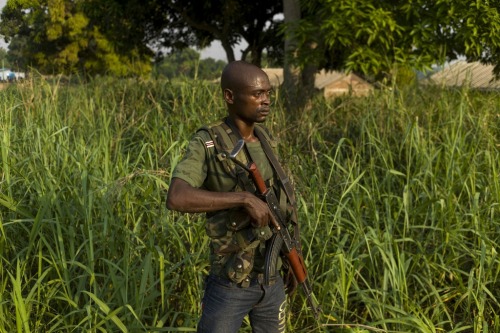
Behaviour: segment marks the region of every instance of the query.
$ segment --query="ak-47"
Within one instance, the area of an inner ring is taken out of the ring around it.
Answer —
[[[274,235],[269,241],[268,249],[266,256],[265,278],[268,283],[270,277],[275,276],[276,265],[276,261],[282,251],[288,260],[295,278],[302,288],[309,306],[313,312],[316,319],[321,311],[307,278],[307,273],[303,258],[301,254],[298,241],[292,237],[288,229],[284,214],[281,210],[279,203],[273,191],[267,187],[255,163],[251,161],[247,165],[235,158],[245,145],[245,140],[239,140],[229,155],[229,158],[249,173],[261,197],[267,204],[272,213],[271,220]]]

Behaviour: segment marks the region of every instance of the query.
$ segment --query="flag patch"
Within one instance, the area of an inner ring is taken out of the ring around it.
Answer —
[[[214,143],[211,139],[210,141],[207,141],[205,142],[206,148],[210,148],[214,147]]]

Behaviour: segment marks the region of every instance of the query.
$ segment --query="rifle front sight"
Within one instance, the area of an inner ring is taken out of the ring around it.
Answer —
[[[249,172],[249,167],[242,162],[236,158],[237,156],[244,147],[245,146],[245,142],[243,139],[239,139],[232,151],[229,154],[229,158],[234,162],[240,166],[244,169]]]

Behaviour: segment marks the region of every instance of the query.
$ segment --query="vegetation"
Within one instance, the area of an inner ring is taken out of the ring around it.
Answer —
[[[309,61],[314,58],[321,68],[340,69],[350,69],[370,75],[379,75],[390,72],[394,64],[406,65],[412,68],[423,69],[432,65],[454,60],[461,55],[469,61],[482,61],[497,65],[500,43],[500,37],[490,32],[500,30],[500,14],[498,4],[478,0],[472,1],[429,1],[425,0],[407,1],[394,0],[390,1],[353,0],[345,1],[314,0],[303,4],[306,14],[299,24],[298,30],[299,38],[302,42],[299,46],[302,60]],[[314,43],[315,48],[305,47],[304,43]]]
[[[212,58],[200,59],[200,55],[197,51],[187,48],[182,50],[174,52],[163,59],[156,64],[154,71],[155,76],[167,78],[171,79],[180,77],[185,79],[186,78],[209,80],[214,80],[219,78],[222,71],[226,64],[226,62],[220,60],[216,60]]]
[[[244,39],[248,45],[243,52],[243,57],[260,66],[264,50],[268,58],[281,59],[283,54],[282,36],[277,33],[281,21],[274,16],[282,12],[281,1],[258,0],[250,3],[238,1],[188,1],[130,0],[122,1],[112,0],[58,1],[36,0],[9,0],[1,13],[0,34],[11,42],[12,56],[23,69],[33,67],[43,74],[72,74],[130,76],[146,75],[150,73],[152,61],[169,53],[191,47],[201,48],[209,46],[212,41],[220,40],[230,62],[235,60],[233,47]]]
[[[6,68],[10,67],[10,63],[7,58],[7,50],[4,50],[6,49],[0,47],[0,65],[2,68]]]
[[[207,271],[207,247],[202,216],[167,212],[164,202],[172,169],[181,157],[192,132],[202,124],[225,114],[218,87],[201,81],[171,82],[103,79],[78,85],[37,79],[0,91],[0,294],[0,332],[167,332],[194,331],[198,317],[203,278]],[[369,97],[358,99],[347,97],[328,102],[318,98],[296,123],[287,123],[280,100],[267,123],[281,139],[280,153],[293,174],[300,200],[299,210],[305,259],[323,312],[317,323],[305,307],[300,292],[291,298],[288,321],[289,332],[492,332],[500,330],[500,261],[499,252],[500,212],[500,123],[498,94],[479,94],[466,89],[453,91],[415,86],[407,90],[378,91]]]
[[[257,0],[252,2],[232,1],[174,0],[165,1],[155,0],[87,0],[81,1],[9,0],[1,13],[0,34],[12,42],[13,56],[21,67],[32,66],[42,73],[53,74],[64,73],[109,74],[121,76],[142,75],[149,73],[152,58],[163,56],[164,51],[170,52],[188,47],[204,48],[216,40],[220,41],[229,61],[235,60],[234,47],[244,40],[247,45],[242,51],[242,58],[258,65],[262,65],[263,53],[273,63],[283,65],[285,41],[293,41],[286,46],[291,66],[297,61],[304,66],[312,64],[319,69],[354,70],[378,79],[389,74],[395,65],[420,69],[464,56],[469,60],[498,64],[500,41],[500,15],[497,3],[479,0],[405,1],[346,0],[342,1],[318,0],[309,1],[287,0]]]
[[[202,47],[207,46],[214,40],[220,41],[229,62],[236,60],[234,47],[244,40],[247,45],[242,51],[242,59],[261,66],[263,51],[275,61],[283,58],[283,37],[278,33],[283,19],[276,16],[283,13],[281,0],[265,0],[243,1],[239,0],[219,1],[191,0],[170,0],[164,2],[165,13],[159,13],[160,19],[168,31],[164,32],[163,45],[167,47],[175,47],[180,43],[190,46]]]
[[[151,10],[148,3],[144,4],[136,1],[129,1],[124,5],[114,1],[103,1],[97,0],[85,1],[9,0],[2,11],[2,20],[0,24],[0,34],[13,41],[13,49],[20,58],[18,62],[35,68],[40,72],[46,74],[62,74],[79,73],[92,75],[105,73],[119,76],[140,75],[150,72],[153,53],[147,45],[149,30],[144,16],[146,10]]]
[[[387,1],[369,0],[344,0],[340,1],[322,0],[303,1],[295,0],[284,0],[286,26],[286,53],[289,57],[285,62],[285,67],[291,67],[289,78],[285,77],[286,94],[294,100],[289,109],[296,105],[304,105],[309,100],[313,84],[312,75],[319,69],[355,71],[374,81],[390,80],[405,67],[411,70],[430,70],[431,65],[440,65],[463,56],[469,61],[478,61],[495,65],[495,72],[500,75],[500,34],[492,33],[500,30],[500,8],[497,2],[477,0],[445,0],[439,1],[417,0],[391,0]],[[301,71],[292,70],[296,63],[300,63]]]

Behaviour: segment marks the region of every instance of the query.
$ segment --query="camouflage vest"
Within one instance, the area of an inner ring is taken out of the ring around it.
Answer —
[[[250,218],[243,208],[235,208],[207,214],[206,233],[211,239],[211,271],[215,274],[227,278],[244,287],[249,285],[249,276],[253,277],[256,252],[264,249],[266,240],[272,237],[272,232],[269,226],[258,228],[252,227]],[[213,144],[214,150],[208,150],[209,165],[216,165],[215,170],[208,170],[205,184],[209,184],[209,190],[216,191],[223,189],[231,189],[231,191],[249,191],[255,193],[255,189],[246,171],[237,165],[227,157],[227,153],[233,149],[238,137],[225,122],[222,120],[204,127],[197,131],[207,131],[212,142],[205,143],[207,147]],[[264,126],[256,123],[256,130],[260,130],[275,152],[277,143]],[[279,202],[286,207],[286,195],[276,188],[277,182],[273,180],[268,185],[273,187],[278,197],[284,199]],[[248,163],[247,157],[242,151],[237,158],[244,163]],[[264,264],[262,255],[260,264]],[[216,163],[209,161],[214,159]]]

